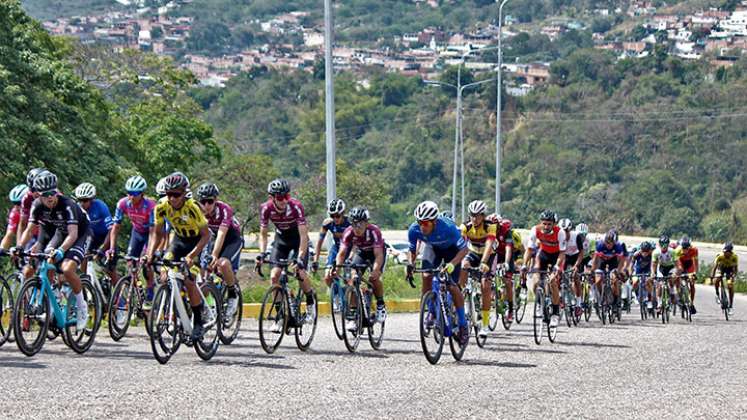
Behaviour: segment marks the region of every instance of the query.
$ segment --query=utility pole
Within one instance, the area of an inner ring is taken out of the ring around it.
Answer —
[[[336,160],[335,117],[334,88],[334,77],[333,56],[332,52],[333,46],[333,17],[332,0],[324,0],[325,28],[325,105],[326,143],[326,188],[327,202],[336,198]]]

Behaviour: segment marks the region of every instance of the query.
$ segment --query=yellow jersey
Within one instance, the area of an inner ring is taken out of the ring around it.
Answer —
[[[733,269],[737,268],[738,264],[738,257],[736,253],[732,252],[728,257],[722,252],[717,255],[714,261],[714,265],[721,269]]]
[[[174,209],[168,201],[159,202],[155,208],[155,224],[163,224],[166,220],[170,225],[172,230],[178,237],[185,238],[194,238],[199,236],[201,229],[207,226],[207,220],[196,202],[192,199],[186,199],[183,206],[178,209]]]
[[[516,229],[512,229],[513,249],[513,253],[515,259],[517,255],[518,256],[523,256],[524,250],[522,239],[520,233]]]
[[[496,238],[497,226],[491,223],[483,222],[479,228],[476,227],[470,222],[460,225],[462,236],[466,238],[468,242],[468,246],[471,252],[478,254],[483,254],[486,243],[489,239],[495,241]]]

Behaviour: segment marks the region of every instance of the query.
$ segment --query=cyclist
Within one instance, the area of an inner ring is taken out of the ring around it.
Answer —
[[[192,199],[186,197],[189,180],[182,172],[175,172],[165,178],[164,184],[167,194],[167,200],[158,204],[155,208],[153,232],[150,236],[144,262],[153,261],[155,249],[164,234],[162,229],[166,219],[170,223],[174,236],[164,256],[165,260],[179,261],[183,259],[187,266],[191,267],[198,263],[202,251],[210,239],[210,232],[207,221],[198,204]],[[204,329],[213,325],[215,320],[202,299],[192,275],[185,277],[185,284],[192,309],[194,326],[192,334],[192,340],[198,340],[202,337]],[[161,272],[161,282],[166,283],[168,270],[164,267]]]
[[[632,286],[633,290],[637,293],[641,276],[646,276],[645,295],[638,296],[639,304],[646,305],[647,309],[653,308],[653,302],[651,298],[653,290],[653,280],[651,276],[651,271],[654,245],[650,242],[644,240],[637,249],[634,249],[631,258],[631,262],[633,270],[634,280]]]
[[[32,203],[39,197],[39,193],[34,189],[33,182],[36,176],[41,173],[47,171],[43,168],[34,168],[27,173],[26,180],[26,184],[28,187],[28,191],[23,197],[21,203],[21,212],[18,227],[18,232],[21,233],[26,230],[27,225],[30,214]],[[33,245],[38,235],[38,228],[33,233],[34,239],[28,243],[27,246],[29,248]],[[17,235],[16,240],[17,246],[20,242],[21,236]]]
[[[89,183],[81,183],[74,191],[74,196],[77,201],[89,218],[92,237],[86,252],[91,253],[95,252],[100,249],[104,251],[108,249],[110,245],[109,238],[113,223],[110,210],[104,202],[96,198],[96,189],[94,185]],[[81,264],[80,269],[84,274],[87,270],[88,261],[84,259]],[[107,273],[111,276],[113,269],[112,260],[107,263]]]
[[[260,265],[265,259],[268,242],[268,226],[271,221],[275,226],[276,230],[272,248],[271,260],[276,261],[288,258],[292,252],[297,257],[295,262],[297,275],[301,282],[302,289],[306,296],[307,307],[306,322],[312,322],[316,317],[313,292],[306,269],[308,261],[309,242],[308,233],[308,227],[303,206],[300,201],[290,196],[290,187],[287,181],[283,179],[275,179],[268,184],[267,191],[269,198],[260,208],[260,232],[259,245],[260,253],[257,257],[257,261]],[[276,266],[271,270],[271,279],[273,284],[277,284],[282,270]],[[272,331],[277,332],[281,331],[282,326],[276,322],[272,327]]]
[[[468,252],[467,244],[460,231],[451,219],[439,216],[439,210],[437,204],[431,201],[424,201],[419,204],[414,211],[415,222],[411,224],[408,230],[409,251],[408,255],[409,259],[406,270],[408,280],[412,280],[417,254],[418,241],[423,242],[422,261],[422,268],[427,269],[434,269],[445,263],[443,280],[452,296],[457,314],[459,327],[458,338],[461,345],[465,345],[469,339],[469,330],[464,308],[464,301],[457,283],[459,278],[461,263]],[[424,272],[422,278],[423,282],[421,291],[423,295],[432,288],[432,274]],[[432,328],[435,321],[435,308],[430,308],[426,321],[428,329]]]
[[[233,209],[227,204],[222,201],[218,201],[219,189],[215,184],[207,182],[199,186],[196,193],[201,208],[207,220],[208,226],[215,237],[211,253],[210,269],[219,271],[226,285],[228,297],[226,305],[226,319],[231,319],[238,309],[239,297],[235,286],[236,280],[235,273],[239,268],[240,255],[244,244],[239,223],[235,218]]]
[[[577,317],[582,315],[583,310],[580,303],[583,301],[580,277],[578,273],[583,271],[583,257],[589,245],[585,235],[580,233],[576,230],[572,230],[573,225],[571,219],[565,218],[559,221],[559,227],[565,232],[567,240],[567,245],[565,253],[566,257],[565,265],[573,270],[572,274],[573,286],[576,296],[575,312]]]
[[[691,314],[696,314],[696,310],[694,305],[695,295],[695,288],[696,276],[699,268],[698,253],[698,249],[692,245],[689,237],[686,235],[681,238],[679,245],[674,251],[674,257],[676,268],[674,273],[678,276],[684,273],[688,273],[688,279],[690,290],[690,299],[691,303],[690,310]],[[680,277],[675,278],[675,286],[679,287]]]
[[[652,265],[651,274],[660,277],[669,277],[675,265],[674,253],[670,245],[670,239],[667,234],[662,234],[658,241],[658,245],[659,245],[652,255]],[[656,296],[661,296],[661,290],[663,282],[657,282]],[[665,286],[671,289],[671,279],[668,279]]]
[[[346,205],[344,201],[340,199],[334,199],[328,203],[328,213],[329,217],[324,220],[316,244],[313,264],[311,269],[315,272],[318,268],[318,263],[320,256],[322,244],[328,232],[332,234],[333,243],[328,252],[325,276],[324,280],[328,287],[332,286],[333,271],[336,259],[340,246],[340,241],[347,228],[351,226],[350,220],[345,214]],[[335,300],[332,305],[338,306],[340,303]],[[338,310],[337,306],[334,310]]]
[[[59,193],[57,189],[58,181],[57,176],[47,170],[36,175],[33,181],[33,188],[41,196],[33,202],[28,221],[28,225],[20,241],[21,248],[31,240],[35,227],[40,226],[38,240],[31,248],[32,253],[41,250],[51,255],[49,259],[50,263],[59,264],[65,280],[70,286],[76,298],[77,306],[77,328],[82,330],[86,325],[88,318],[88,310],[77,270],[83,259],[91,237],[89,220],[84,211],[71,199]]]
[[[170,231],[171,229],[168,220],[164,221],[163,231],[164,233],[163,238],[157,246],[156,255],[160,257],[168,246],[170,239]],[[168,201],[167,200],[165,185],[165,178],[161,178],[157,183],[155,188],[156,192],[158,198],[157,203]]]
[[[143,177],[137,175],[129,178],[124,185],[127,195],[118,201],[115,211],[112,230],[109,239],[109,248],[107,252],[108,259],[112,259],[115,254],[117,237],[120,230],[124,217],[128,217],[132,225],[129,243],[127,250],[127,256],[134,258],[140,258],[145,248],[148,244],[148,240],[154,221],[154,210],[157,202],[144,196],[144,192],[147,187],[147,183]],[[147,266],[143,266],[143,272],[146,279],[146,294],[143,308],[148,311],[152,306],[154,291],[153,273]],[[128,261],[128,267],[136,263],[133,261]],[[117,281],[116,277],[112,277],[113,282]],[[116,269],[112,276],[117,276]]]
[[[476,200],[469,203],[468,208],[470,220],[460,226],[461,234],[467,243],[469,252],[462,261],[462,269],[459,274],[459,284],[462,289],[466,285],[469,268],[478,268],[483,274],[481,278],[482,298],[482,327],[479,333],[480,337],[487,337],[489,330],[489,321],[492,298],[491,283],[489,277],[492,273],[496,257],[495,249],[498,225],[486,220],[487,205],[481,200]],[[507,290],[512,289],[507,286]]]
[[[383,236],[379,227],[369,222],[369,211],[363,207],[357,207],[350,210],[350,218],[353,224],[345,230],[340,242],[340,249],[336,256],[335,264],[333,268],[333,275],[337,266],[343,265],[350,251],[355,247],[356,251],[352,264],[368,264],[371,268],[369,279],[373,286],[373,290],[377,303],[376,322],[384,322],[387,316],[385,305],[383,284],[381,278],[386,262]],[[349,321],[348,329],[355,329],[355,321]]]
[[[732,242],[726,242],[723,247],[723,251],[716,256],[711,272],[711,276],[714,280],[714,284],[717,300],[720,300],[720,289],[721,281],[728,280],[727,285],[729,297],[729,312],[731,315],[734,295],[734,288],[733,281],[738,268],[738,258],[737,254],[733,252],[733,246]],[[716,276],[718,270],[719,277]]]
[[[592,270],[595,275],[595,282],[598,299],[596,299],[597,305],[601,300],[603,289],[604,274],[609,273],[612,286],[613,301],[612,304],[615,308],[619,303],[620,282],[619,269],[623,268],[625,264],[625,258],[623,245],[617,239],[617,233],[613,228],[606,233],[604,240],[596,244],[596,250],[592,259]]]
[[[0,244],[0,249],[7,250],[11,247],[14,235],[20,236],[22,232],[18,230],[21,214],[21,203],[24,197],[28,192],[28,187],[24,184],[19,184],[10,191],[9,198],[12,206],[8,215],[6,232]]]
[[[559,284],[560,277],[556,273],[564,270],[566,257],[565,252],[567,248],[567,238],[564,230],[557,226],[557,215],[551,211],[545,210],[539,215],[540,223],[531,229],[529,239],[532,246],[537,251],[533,261],[533,269],[540,271],[548,271],[551,267],[554,272],[549,275],[552,304],[552,313],[550,321],[550,327],[557,327],[559,320],[559,307],[560,303]],[[540,273],[535,273],[532,277],[532,284],[529,285],[532,291],[539,281]]]

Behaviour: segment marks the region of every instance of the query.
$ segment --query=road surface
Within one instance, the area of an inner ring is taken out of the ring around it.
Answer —
[[[565,418],[747,418],[747,359],[743,355],[747,344],[747,298],[739,297],[733,321],[725,322],[714,302],[712,288],[698,287],[698,312],[691,326],[678,318],[666,326],[654,321],[641,322],[635,311],[618,324],[603,327],[596,319],[572,329],[561,327],[556,344],[534,345],[528,318],[508,332],[501,330],[490,335],[486,349],[479,349],[472,340],[462,363],[453,362],[447,348],[439,364],[431,367],[421,353],[415,314],[392,314],[387,322],[386,340],[381,351],[372,351],[364,341],[357,354],[349,354],[334,335],[330,318],[322,318],[311,350],[303,354],[286,339],[275,355],[264,354],[257,340],[256,321],[246,322],[237,344],[221,347],[212,362],[202,362],[190,348],[183,347],[167,365],[161,366],[153,358],[142,328],[120,342],[112,342],[104,331],[87,355],[74,355],[58,340],[48,343],[41,353],[31,359],[20,354],[12,343],[0,347],[0,393],[6,418],[302,418]]]

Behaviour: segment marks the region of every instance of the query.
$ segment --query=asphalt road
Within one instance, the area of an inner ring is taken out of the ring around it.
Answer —
[[[190,348],[182,347],[168,365],[160,366],[152,357],[143,329],[116,344],[104,333],[87,355],[74,355],[58,340],[48,343],[40,354],[30,359],[20,354],[12,343],[0,347],[0,392],[5,418],[281,418],[434,418],[438,417],[485,418],[747,418],[747,359],[743,356],[747,341],[747,298],[739,296],[733,321],[725,322],[714,302],[712,289],[698,289],[698,313],[690,326],[678,318],[666,326],[654,321],[641,322],[635,311],[618,324],[603,327],[596,319],[572,329],[561,327],[556,344],[535,345],[528,320],[507,332],[500,330],[490,336],[485,350],[471,343],[463,362],[455,363],[446,349],[439,365],[430,366],[421,353],[415,313],[389,316],[386,338],[382,351],[373,351],[363,342],[357,354],[349,354],[334,335],[330,318],[322,318],[311,350],[303,354],[286,339],[275,355],[264,354],[257,340],[256,322],[247,322],[236,345],[221,347],[213,361],[203,363]]]

